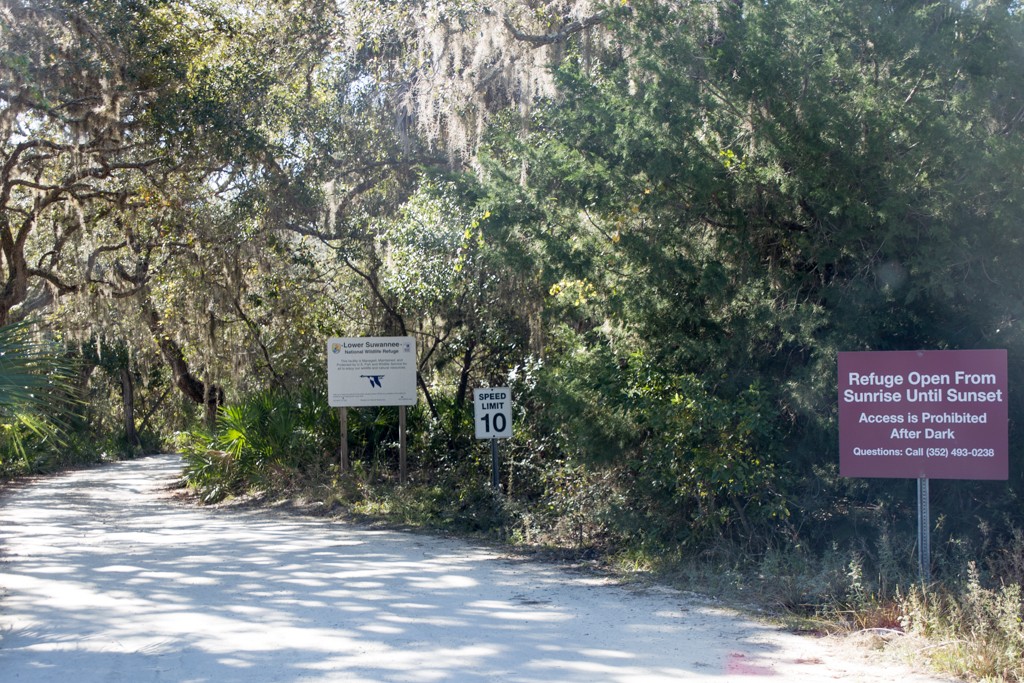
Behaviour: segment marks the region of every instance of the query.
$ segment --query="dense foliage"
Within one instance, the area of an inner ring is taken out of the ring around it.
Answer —
[[[1024,13],[1017,2],[776,1],[479,3],[469,0],[416,3],[273,2],[0,0],[0,169],[1,325],[25,321],[76,361],[78,408],[64,422],[64,434],[126,454],[160,439],[187,452],[187,478],[209,501],[258,489],[308,486],[344,505],[417,506],[421,515],[525,539],[668,555],[739,550],[753,562],[799,562],[837,552],[886,587],[912,575],[913,482],[840,479],[836,459],[835,354],[841,350],[1007,348],[1013,388],[1024,379],[1022,219],[1024,215]],[[411,485],[392,489],[397,432],[393,410],[352,412],[353,472],[337,471],[338,416],[323,403],[325,337],[414,335],[418,345],[420,403],[410,415]],[[1021,527],[1022,451],[1013,445],[1009,483],[936,482],[936,569],[947,580],[1006,576],[1004,549]],[[515,437],[506,445],[500,498],[487,492],[489,454],[472,437],[470,391],[481,385],[510,385],[516,401]],[[48,460],[16,444],[0,452],[4,472],[41,468]],[[783,601],[799,605],[828,580],[819,575]],[[1011,390],[1012,445],[1022,400]]]
[[[740,414],[751,390],[767,405],[743,446],[728,442],[710,462],[727,467],[722,451],[759,466],[739,471],[731,485],[741,503],[794,525],[820,548],[837,539],[866,539],[861,512],[883,503],[905,520],[913,497],[905,482],[852,482],[836,478],[834,401],[837,350],[913,348],[1009,348],[1012,357],[1021,342],[1014,315],[1021,247],[1015,222],[1021,197],[1020,71],[1011,66],[1021,44],[1019,16],[1006,7],[884,3],[843,4],[790,2],[736,7],[635,3],[617,14],[616,35],[604,52],[562,62],[556,74],[562,97],[535,108],[526,127],[516,117],[494,130],[482,157],[490,210],[506,223],[501,239],[531,249],[532,262],[547,286],[547,378],[560,384],[546,405],[572,437],[565,446],[585,461],[622,465],[632,457],[689,493],[701,491],[669,460],[656,459],[670,430],[663,417],[696,375],[713,397]],[[1016,517],[1021,471],[1015,467],[1009,487],[946,482],[939,488],[947,533],[970,539],[980,519],[1000,525]],[[700,468],[701,438],[675,441],[689,468]],[[627,484],[682,509],[677,498],[641,484],[641,476]],[[747,526],[737,513],[731,527]],[[715,481],[706,469],[698,479]]]

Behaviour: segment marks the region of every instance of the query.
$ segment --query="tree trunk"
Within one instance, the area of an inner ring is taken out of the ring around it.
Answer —
[[[135,425],[134,396],[134,386],[130,371],[125,367],[120,368],[120,377],[122,392],[125,439],[127,443],[133,447],[140,445],[140,443]]]
[[[469,390],[470,373],[474,359],[474,355],[477,344],[475,336],[470,336],[463,357],[463,361],[454,402],[448,439],[450,450],[454,449],[457,439],[462,414]]]
[[[209,421],[211,414],[215,416],[217,407],[224,403],[224,392],[222,387],[205,383],[194,376],[180,347],[166,332],[158,314],[149,302],[145,301],[143,305],[143,312],[146,324],[151,332],[165,362],[170,367],[175,386],[187,397],[198,405],[204,406],[204,417]]]
[[[14,321],[11,314],[13,308],[26,300],[28,289],[28,266],[24,253],[24,237],[21,233],[27,233],[28,228],[23,226],[18,235],[14,234],[8,221],[5,216],[0,226],[0,247],[2,251],[5,280],[0,291],[0,326],[4,326]],[[26,221],[27,226],[34,225],[34,221]]]
[[[474,359],[474,355],[477,344],[475,336],[472,336],[468,341],[463,357],[463,362],[455,398],[455,412],[460,413],[465,404],[469,389],[470,374]]]

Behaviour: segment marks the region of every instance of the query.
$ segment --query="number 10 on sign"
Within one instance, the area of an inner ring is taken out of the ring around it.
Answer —
[[[502,433],[506,431],[507,427],[507,419],[503,413],[485,413],[481,416],[482,424],[482,430],[486,433]],[[493,428],[491,423],[493,419]]]

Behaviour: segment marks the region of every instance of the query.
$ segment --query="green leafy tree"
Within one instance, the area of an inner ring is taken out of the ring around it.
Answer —
[[[517,123],[495,131],[483,160],[496,194],[530,209],[508,208],[534,246],[536,267],[551,285],[547,324],[566,331],[551,365],[570,367],[573,354],[607,348],[611,367],[627,368],[636,349],[672,376],[699,376],[713,398],[740,406],[742,393],[758,381],[771,390],[779,432],[786,435],[790,499],[800,504],[800,482],[813,483],[834,459],[834,354],[841,349],[1020,347],[1015,325],[1021,253],[1015,226],[1019,221],[1020,103],[1024,94],[1021,72],[1011,66],[1022,45],[1021,13],[1008,3],[815,3],[795,1],[768,4],[636,2],[608,18],[617,38],[597,53],[575,52],[557,71],[560,98],[536,105],[527,130]],[[620,380],[608,386],[606,421],[614,425]],[[754,437],[755,451],[771,452],[768,431]],[[633,433],[653,403],[626,421]]]
[[[171,381],[189,401],[206,406],[209,420],[224,396],[224,384],[252,347],[273,379],[287,374],[281,351],[268,339],[281,331],[263,331],[259,303],[270,300],[250,291],[274,287],[259,276],[276,255],[285,266],[302,261],[270,233],[280,227],[264,197],[282,187],[298,187],[311,154],[293,124],[306,107],[337,16],[332,5],[305,3],[293,8],[258,2],[217,9],[203,3],[89,4],[54,2],[3,6],[4,53],[3,186],[0,196],[0,228],[9,280],[0,304],[0,322],[61,300],[65,335],[82,340],[102,336],[140,349],[150,344],[170,370]],[[288,302],[284,299],[264,309],[281,312]],[[280,266],[268,280],[288,278]]]

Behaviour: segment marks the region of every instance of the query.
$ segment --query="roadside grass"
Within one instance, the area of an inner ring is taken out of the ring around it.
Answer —
[[[962,677],[985,681],[1024,681],[1024,606],[1019,582],[990,589],[983,586],[977,566],[971,563],[967,585],[954,589],[941,585],[929,587],[914,586],[900,602],[902,624],[907,632],[923,637],[929,643],[921,652],[936,669]]]
[[[909,578],[896,584],[885,594],[874,591],[858,572],[859,564],[856,560],[843,564],[840,556],[833,555],[813,559],[801,558],[781,564],[778,557],[764,559],[758,564],[735,562],[724,566],[713,561],[654,562],[654,575],[679,587],[714,596],[755,609],[795,631],[864,636],[867,643],[918,666],[923,664],[935,671],[971,681],[1024,683],[1024,604],[1020,582],[1005,583],[1005,579],[984,578],[974,562],[968,564],[966,580],[937,581],[927,584]]]

